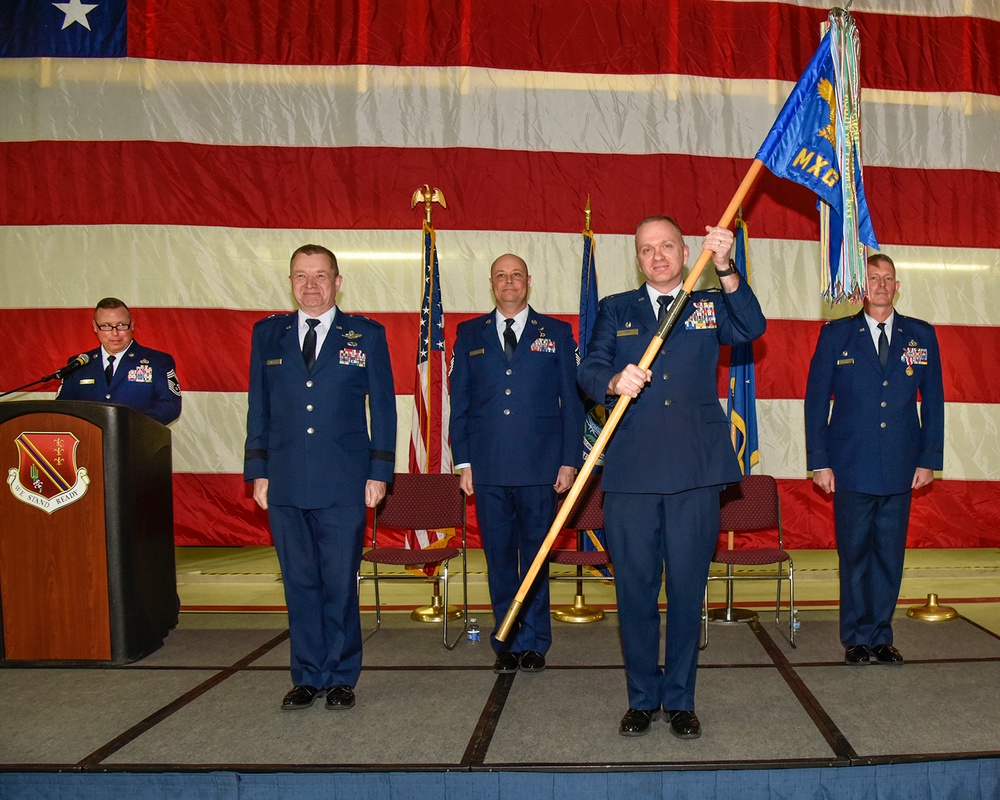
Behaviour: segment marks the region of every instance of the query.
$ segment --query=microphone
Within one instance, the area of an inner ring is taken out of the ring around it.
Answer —
[[[65,366],[57,370],[53,375],[54,378],[62,379],[91,361],[88,354],[83,353],[70,359]]]

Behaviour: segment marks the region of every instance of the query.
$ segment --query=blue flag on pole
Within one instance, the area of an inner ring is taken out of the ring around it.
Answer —
[[[821,209],[821,229],[830,268],[823,282],[825,295],[835,302],[850,298],[857,299],[864,288],[865,253],[858,245],[859,241],[873,248],[878,248],[863,187],[860,145],[860,97],[857,78],[857,32],[849,13],[835,8],[829,16],[829,28],[805,71],[793,89],[756,157],[774,174],[805,186],[819,197]]]
[[[596,267],[594,234],[589,228],[583,231],[583,252],[579,320],[578,364],[586,354],[598,311],[598,293]],[[600,433],[606,418],[606,410],[603,404],[588,401],[586,406],[585,427],[583,439],[583,456],[587,457]],[[582,549],[586,551],[606,551],[607,547],[604,529],[584,530]],[[605,577],[611,577],[611,572],[607,567],[593,568]]]
[[[751,473],[751,468],[759,462],[759,445],[756,410],[756,393],[753,342],[731,346],[728,413],[733,445],[739,459],[742,472],[745,476]],[[735,267],[744,281],[750,282],[750,267],[748,247],[748,228],[742,216],[738,216],[736,222],[734,254]]]

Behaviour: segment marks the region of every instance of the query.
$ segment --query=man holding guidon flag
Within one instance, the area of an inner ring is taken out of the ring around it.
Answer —
[[[656,215],[640,222],[635,235],[636,261],[647,281],[638,289],[602,300],[588,351],[579,368],[578,383],[591,398],[604,402],[622,395],[633,398],[607,449],[602,483],[607,540],[616,572],[616,591],[630,705],[618,728],[621,736],[645,735],[663,708],[673,735],[687,739],[700,737],[701,727],[694,708],[701,602],[719,528],[721,489],[741,479],[725,416],[718,402],[715,374],[721,346],[748,342],[763,334],[766,324],[759,302],[728,260],[734,235],[724,227],[707,227],[703,248],[710,251],[723,292],[696,292],[648,370],[636,365],[680,287],[689,252],[675,220]],[[658,595],[664,569],[668,601],[665,668],[660,667]]]

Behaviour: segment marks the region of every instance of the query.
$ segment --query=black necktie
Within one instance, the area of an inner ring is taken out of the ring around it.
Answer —
[[[663,321],[667,313],[667,311],[673,300],[672,295],[662,295],[657,298],[660,307],[658,312],[657,321],[659,324]]]
[[[114,368],[113,364],[115,360],[115,355],[108,355],[108,362],[105,368],[104,373],[106,379],[106,383],[110,385],[114,372]]]
[[[885,331],[885,322],[876,324],[880,331],[878,341],[878,355],[881,366],[884,368],[887,365],[889,344],[886,332]]]
[[[311,370],[316,358],[316,350],[317,340],[316,327],[320,324],[320,319],[310,318],[305,321],[310,328],[305,334],[303,340],[302,352],[305,365],[307,370]]]
[[[517,344],[517,340],[516,335],[512,328],[515,319],[509,318],[505,320],[506,328],[503,334],[505,355],[508,361],[512,360]]]

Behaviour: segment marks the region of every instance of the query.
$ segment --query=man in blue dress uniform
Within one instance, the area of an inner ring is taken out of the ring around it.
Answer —
[[[582,454],[583,406],[575,382],[575,342],[570,324],[538,313],[527,304],[530,277],[524,260],[506,253],[491,265],[491,284],[497,309],[458,326],[450,380],[450,435],[454,461],[461,474],[461,489],[468,495],[475,494],[477,513],[487,565],[491,601],[496,624],[501,623],[554,518],[557,494],[570,488]],[[526,597],[516,627],[503,643],[496,640],[496,626],[490,640],[497,655],[494,667],[497,674],[542,671],[551,641],[548,570],[543,569]]]
[[[827,493],[834,493],[834,518],[840,570],[840,635],[847,665],[903,664],[903,657],[893,645],[892,617],[900,590],[912,491],[929,485],[943,465],[944,405],[941,362],[935,331],[929,323],[896,313],[892,304],[900,286],[892,260],[884,254],[870,255],[867,265],[867,296],[861,313],[823,325],[810,366],[805,401],[807,469],[814,471],[814,483]]]
[[[182,403],[180,386],[176,373],[174,360],[169,354],[141,346],[134,339],[135,323],[126,304],[118,298],[109,297],[100,300],[94,311],[93,328],[101,347],[88,353],[89,362],[63,379],[57,398],[61,400],[81,400],[122,404],[141,412],[166,425],[180,417]]]
[[[658,215],[639,222],[635,238],[637,263],[647,282],[637,290],[608,297],[601,301],[588,352],[578,371],[579,384],[590,397],[611,407],[620,394],[634,398],[611,438],[605,454],[602,487],[605,493],[604,513],[609,550],[615,569],[615,582],[630,707],[619,724],[622,736],[644,735],[663,709],[673,734],[682,738],[698,738],[701,728],[694,705],[701,604],[719,530],[721,489],[742,479],[725,414],[719,402],[716,377],[720,346],[748,342],[763,334],[766,324],[757,299],[728,259],[734,236],[725,228],[708,228],[703,247],[710,250],[723,291],[695,291],[648,371],[637,366],[656,331],[661,307],[665,311],[682,282],[682,271],[690,253],[675,220]],[[668,597],[665,669],[660,667],[658,595],[664,570]]]
[[[355,706],[354,686],[360,674],[362,647],[356,576],[360,564],[367,507],[375,507],[383,497],[394,470],[396,425],[395,394],[384,326],[364,317],[347,314],[335,306],[342,280],[334,253],[319,245],[303,245],[291,255],[290,284],[299,311],[263,319],[253,326],[244,479],[253,482],[253,498],[267,512],[283,578],[290,627],[292,688],[284,697],[281,708],[291,710],[310,707],[317,697],[325,695],[328,710],[345,710]],[[366,419],[366,399],[370,408],[371,430]]]

